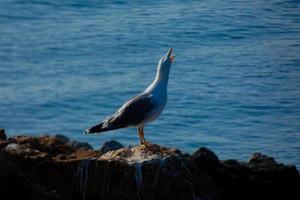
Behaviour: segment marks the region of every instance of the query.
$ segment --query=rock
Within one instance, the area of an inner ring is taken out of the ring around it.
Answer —
[[[241,167],[241,165],[238,161],[233,159],[228,159],[230,160],[226,160],[221,162],[224,167],[229,168],[235,168],[236,169]]]
[[[54,136],[54,137],[62,143],[68,143],[70,141],[69,138],[63,135],[58,134]],[[49,135],[44,135],[47,136]]]
[[[72,147],[79,150],[91,150],[94,148],[91,145],[85,142],[80,142],[75,140],[71,140],[67,137],[63,135],[58,134],[54,136],[54,137],[62,143],[68,144]]]
[[[255,174],[251,176],[251,180],[254,181],[264,182],[271,183],[283,182],[287,182],[287,186],[290,182],[291,183],[294,178],[299,176],[299,172],[297,170],[295,166],[287,165],[285,165],[281,163],[277,163],[274,158],[260,153],[257,153],[253,154],[248,163],[249,168],[253,171],[255,172]],[[273,180],[273,176],[276,176],[276,180]],[[290,177],[290,181],[288,180]],[[260,176],[256,175],[259,174]]]
[[[251,166],[262,167],[267,167],[274,166],[278,165],[278,164],[273,157],[271,157],[264,155],[260,153],[254,153],[251,158],[250,157],[249,163]]]
[[[6,134],[5,133],[5,129],[0,129],[0,140],[6,140],[7,138]]]
[[[295,166],[279,164],[272,158],[261,154],[255,154],[248,163],[238,161],[233,159],[220,161],[214,152],[204,147],[196,151],[193,155],[183,154],[178,149],[149,144],[148,150],[143,146],[123,147],[103,153],[92,150],[84,150],[71,145],[69,141],[47,136],[38,137],[22,136],[17,136],[0,142],[0,177],[1,199],[31,199],[36,200],[41,199],[90,200],[121,199],[128,200],[141,199],[145,200],[158,199],[173,199],[232,200],[296,199],[300,199],[300,176]]]
[[[29,156],[33,154],[34,153],[35,154],[39,152],[42,153],[50,154],[53,156],[55,156],[59,154],[69,154],[73,153],[77,150],[70,145],[60,142],[57,138],[48,136],[37,137],[27,136],[16,136],[8,139],[9,144],[10,145],[5,147],[6,153],[11,154],[15,156]]]
[[[167,156],[170,156],[181,155],[181,152],[174,148],[168,148],[153,144],[149,144],[148,149],[147,149],[142,145],[135,146],[131,147],[118,149],[116,150],[112,150],[107,152],[101,156],[102,159],[111,160],[123,161],[129,164],[140,163],[153,160],[158,160],[162,159]]]
[[[45,151],[53,155],[62,154],[68,154],[72,153],[76,151],[76,149],[70,145],[62,142],[58,139],[54,137],[47,136],[43,136],[39,138],[39,145],[38,150],[45,152]]]
[[[111,140],[106,142],[101,146],[100,151],[100,152],[104,154],[105,153],[109,152],[110,151],[117,150],[123,148],[123,145],[117,141],[113,140]]]
[[[220,162],[218,158],[215,153],[205,147],[200,147],[192,156],[192,160],[199,166],[205,167],[208,166],[217,166],[221,163]]]
[[[221,163],[223,167],[228,169],[235,170],[242,170],[247,168],[247,163],[241,162],[238,161],[233,159],[229,159],[229,160],[222,161]]]
[[[7,140],[0,140],[0,149],[2,149],[8,145],[9,144],[11,143]]]
[[[92,150],[93,148],[91,145],[85,142],[79,142],[74,140],[69,143],[69,144],[76,149],[81,150]]]
[[[251,158],[248,163],[242,163],[237,161],[231,160],[223,161],[222,163],[223,169],[222,167],[223,181],[224,179],[223,185],[224,191],[223,196],[227,199],[293,199],[295,196],[300,197],[299,189],[295,189],[300,186],[300,177],[298,171],[294,165],[293,167],[277,163],[274,158],[264,155],[260,153],[255,153]]]
[[[16,138],[12,137],[10,137],[6,140],[13,143],[16,143],[17,142]]]

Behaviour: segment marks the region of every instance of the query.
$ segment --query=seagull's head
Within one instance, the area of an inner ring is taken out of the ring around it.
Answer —
[[[165,56],[162,57],[159,62],[160,65],[171,65],[171,64],[174,60],[175,59],[175,55],[172,54],[173,50],[173,48],[170,48]]]
[[[165,56],[163,56],[160,60],[158,66],[158,70],[159,68],[160,73],[165,74],[167,73],[168,74],[170,70],[171,66],[171,65],[174,61],[175,59],[175,55],[172,54],[173,50],[173,48],[170,48]]]

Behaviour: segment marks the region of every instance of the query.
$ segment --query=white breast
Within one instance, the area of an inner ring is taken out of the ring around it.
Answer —
[[[167,79],[163,79],[163,80],[156,78],[152,83],[144,92],[147,93],[151,94],[151,102],[155,104],[155,107],[148,113],[147,114],[146,118],[144,119],[142,123],[143,125],[147,123],[151,122],[155,120],[159,117],[163,110],[167,102]]]
[[[157,119],[160,115],[164,109],[165,106],[167,102],[167,92],[165,91],[153,91],[152,94],[151,98],[151,102],[155,104],[155,107],[148,113],[146,117],[143,121],[142,124],[145,124],[153,121]]]

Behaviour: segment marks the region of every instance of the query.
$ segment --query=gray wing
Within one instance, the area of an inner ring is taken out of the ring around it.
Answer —
[[[119,128],[131,126],[135,126],[139,124],[146,118],[150,111],[154,108],[155,104],[151,101],[151,96],[148,94],[140,94],[130,99],[126,102],[123,105],[117,112],[110,117],[105,120],[104,125],[110,127]]]

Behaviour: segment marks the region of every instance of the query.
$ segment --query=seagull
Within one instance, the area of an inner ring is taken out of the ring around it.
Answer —
[[[173,48],[170,48],[165,56],[162,57],[158,63],[156,76],[153,82],[141,93],[131,98],[127,101],[112,115],[106,118],[101,122],[96,125],[84,130],[85,134],[99,133],[112,130],[129,127],[137,127],[137,131],[140,139],[140,144],[144,145],[146,148],[149,143],[145,140],[144,133],[144,129],[145,125],[157,119],[163,111],[165,106],[167,102],[167,88],[169,76],[171,65],[175,59],[175,55],[172,55]]]

